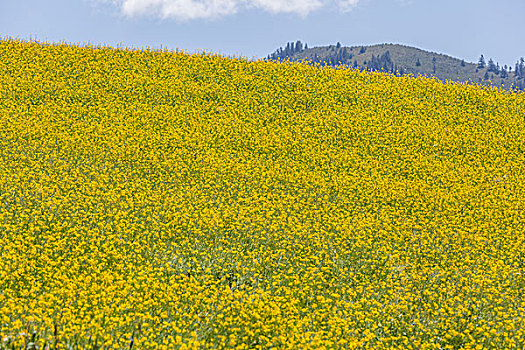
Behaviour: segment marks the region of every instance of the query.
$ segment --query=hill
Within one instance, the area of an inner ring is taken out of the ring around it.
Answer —
[[[312,62],[331,65],[344,64],[363,69],[377,71],[393,72],[401,75],[408,74],[415,76],[422,75],[430,77],[434,76],[443,81],[469,82],[482,85],[502,86],[507,89],[515,88],[525,90],[525,63],[522,59],[517,62],[514,71],[512,67],[501,67],[490,59],[484,59],[484,64],[466,62],[460,59],[437,53],[427,51],[413,47],[396,44],[383,44],[367,46],[344,47],[339,44],[322,47],[304,48],[301,42],[296,43],[289,43],[268,56],[269,59],[289,59],[293,61],[307,60]]]
[[[377,349],[396,348],[429,349],[520,348],[525,342],[525,249],[524,94],[459,83],[445,84],[436,80],[303,64],[226,58],[213,54],[189,55],[181,52],[121,49],[0,40],[0,321],[0,349]]]

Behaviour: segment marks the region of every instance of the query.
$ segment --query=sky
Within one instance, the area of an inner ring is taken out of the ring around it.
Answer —
[[[288,42],[300,40],[312,47],[340,43],[344,46],[368,45],[382,43],[400,43],[476,62],[481,54],[503,65],[514,65],[519,58],[525,56],[525,0],[286,0],[0,0],[0,36],[44,41],[117,46],[179,49],[190,53],[203,51],[250,58],[263,58]]]

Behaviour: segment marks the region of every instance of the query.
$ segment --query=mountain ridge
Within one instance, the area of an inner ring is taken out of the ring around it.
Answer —
[[[344,64],[363,70],[388,72],[400,75],[410,75],[417,76],[422,75],[436,78],[442,81],[464,82],[481,85],[502,87],[507,90],[525,90],[525,62],[522,57],[516,64],[514,69],[505,65],[501,67],[491,59],[485,62],[485,58],[482,54],[478,63],[466,62],[465,60],[441,53],[429,51],[419,48],[402,44],[384,43],[380,44],[356,46],[342,46],[339,42],[335,45],[312,47],[312,49],[298,41],[294,43],[291,42],[268,55],[266,59],[275,60],[283,60],[298,61],[305,60],[313,64],[329,65],[334,66]]]

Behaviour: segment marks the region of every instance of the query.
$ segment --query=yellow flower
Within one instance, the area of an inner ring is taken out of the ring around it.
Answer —
[[[525,94],[426,79],[358,71],[347,67],[328,68],[302,63],[282,63],[226,58],[218,55],[42,43],[5,39],[0,40],[0,253],[0,348],[28,344],[34,331],[40,348],[76,343],[80,347],[100,346],[143,349],[172,348],[279,348],[296,349],[347,348],[503,348],[525,343],[522,288],[525,232],[522,227],[525,181],[522,171]]]

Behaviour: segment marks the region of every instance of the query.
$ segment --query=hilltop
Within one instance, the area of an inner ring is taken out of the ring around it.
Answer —
[[[525,342],[525,229],[524,114],[525,94],[463,84],[448,84],[424,77],[410,78],[353,69],[334,69],[298,63],[226,58],[215,54],[189,55],[185,53],[0,40],[0,329],[0,350],[11,349],[392,349],[515,349]]]
[[[423,75],[429,77],[433,76],[443,81],[469,82],[482,85],[504,86],[507,90],[513,87],[521,90],[525,89],[525,63],[523,59],[517,62],[515,67],[500,66],[491,59],[481,58],[479,63],[473,63],[443,54],[432,52],[409,46],[397,44],[382,44],[366,46],[358,46],[346,47],[339,44],[326,46],[308,48],[299,41],[295,43],[289,43],[268,56],[268,59],[289,59],[293,61],[307,60],[316,63],[332,65],[344,64],[366,70],[391,72],[401,75]]]

